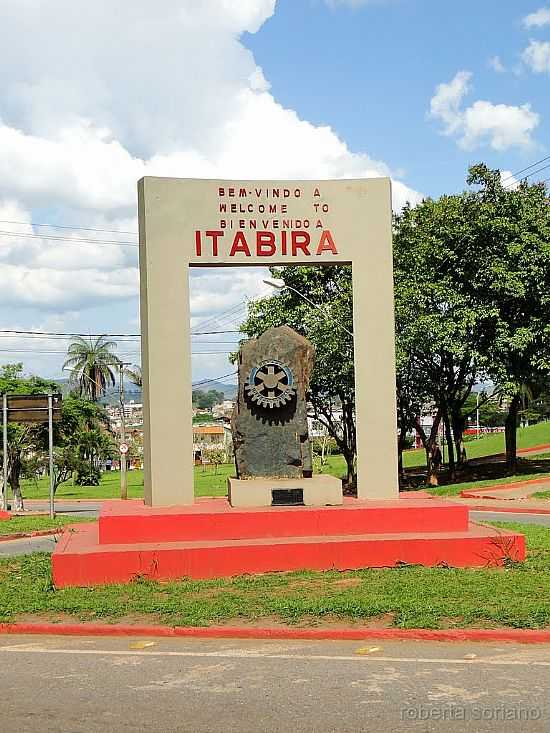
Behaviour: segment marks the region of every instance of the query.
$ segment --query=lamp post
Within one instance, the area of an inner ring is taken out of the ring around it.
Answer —
[[[328,313],[324,307],[314,302],[301,292],[292,286],[288,285],[281,279],[268,278],[263,280],[264,283],[278,290],[287,289],[295,293],[310,305],[314,307],[322,313],[325,318],[337,324],[344,332],[353,337],[353,332],[348,329]]]

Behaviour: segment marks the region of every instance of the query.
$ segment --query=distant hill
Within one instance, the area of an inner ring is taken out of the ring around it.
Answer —
[[[237,392],[237,385],[220,382],[216,381],[212,381],[194,388],[207,392],[211,390],[215,390],[223,393],[226,399],[235,399]],[[141,389],[135,385],[125,380],[125,400],[139,403],[142,399]],[[110,389],[108,394],[101,400],[101,404],[118,404],[119,397],[118,384],[115,387]],[[69,379],[60,379],[55,381],[59,386],[60,391],[62,395],[68,394],[70,390]],[[203,379],[197,379],[199,383]]]
[[[226,399],[235,399],[237,392],[237,384],[228,384],[216,381],[205,384],[194,387],[194,389],[203,391],[207,392],[211,390],[219,391],[223,393]],[[201,379],[196,381],[202,381]]]

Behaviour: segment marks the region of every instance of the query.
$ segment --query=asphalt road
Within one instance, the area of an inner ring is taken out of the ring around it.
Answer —
[[[47,552],[52,553],[55,547],[57,535],[46,536],[4,541],[0,542],[0,557],[5,557],[29,554],[36,552]]]
[[[550,514],[533,514],[505,512],[474,511],[470,511],[471,520],[478,522],[516,522],[528,524],[535,524],[550,527]]]
[[[269,642],[222,640],[115,639],[11,636],[0,636],[0,663],[2,671],[1,733],[106,733],[204,733],[328,733],[393,732],[400,731],[542,732],[550,730],[550,710],[547,692],[550,684],[550,645],[497,645],[402,642],[380,644],[361,642]]]
[[[95,517],[99,515],[101,504],[92,500],[88,502],[63,502],[63,500],[55,501],[55,511],[58,513],[76,516]],[[42,512],[49,512],[49,501],[33,500],[25,502],[25,507],[33,511]]]

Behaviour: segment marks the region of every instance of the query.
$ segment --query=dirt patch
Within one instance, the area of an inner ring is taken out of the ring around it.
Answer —
[[[334,587],[338,588],[345,589],[356,587],[361,585],[363,581],[361,578],[355,578],[345,578],[333,581],[330,585],[334,588]]]

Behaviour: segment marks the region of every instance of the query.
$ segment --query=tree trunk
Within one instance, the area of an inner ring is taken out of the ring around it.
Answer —
[[[456,412],[451,415],[451,424],[453,435],[457,468],[463,468],[466,462],[466,451],[464,441],[464,421],[461,414],[456,415]]]
[[[505,423],[505,432],[506,460],[507,468],[510,473],[515,473],[517,469],[517,418],[521,402],[521,397],[518,392],[511,400]]]
[[[429,436],[427,436],[420,423],[420,418],[416,418],[416,429],[421,438],[426,454],[426,460],[427,482],[430,486],[438,486],[437,470],[434,466],[432,460],[432,450],[436,444],[441,418],[441,413],[439,410],[433,422]]]
[[[399,433],[398,440],[398,475],[400,480],[403,480],[405,477],[405,473],[403,463],[403,451],[405,446],[406,438],[406,430],[402,428]]]
[[[448,450],[448,460],[449,474],[451,479],[455,479],[456,470],[453,438],[450,425],[449,417],[446,413],[443,420],[445,435],[445,439],[447,444]]]
[[[438,487],[438,481],[437,470],[434,465],[432,461],[431,455],[431,451],[427,449],[426,452],[427,479],[428,486]]]
[[[12,500],[11,507],[12,511],[24,511],[24,502],[20,485],[20,465],[18,461],[15,461],[12,465],[9,475],[9,484],[12,491]]]
[[[346,463],[346,469],[347,473],[346,478],[346,483],[349,489],[354,486],[354,460],[355,456],[353,452],[347,450],[344,452],[344,456]]]

